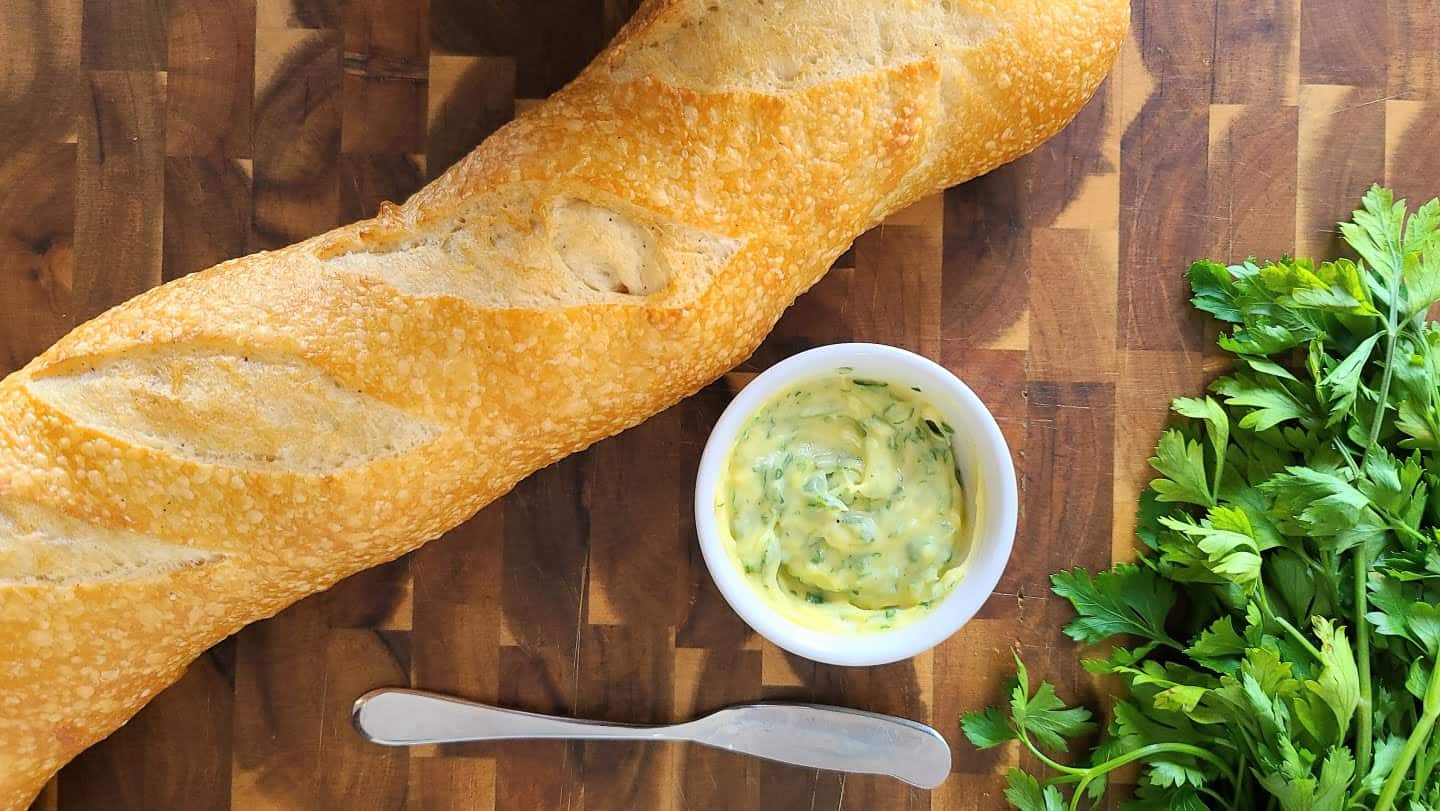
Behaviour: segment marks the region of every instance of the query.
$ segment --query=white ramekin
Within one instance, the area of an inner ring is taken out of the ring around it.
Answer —
[[[1016,478],[1008,446],[992,415],[978,397],[950,371],[920,355],[882,344],[849,343],[824,346],[792,356],[760,374],[734,398],[713,429],[700,461],[695,498],[696,522],[700,545],[711,576],[728,603],[750,627],[781,648],[808,659],[836,665],[869,666],[903,660],[923,652],[951,636],[975,615],[997,584],[1008,561],[1016,529],[1018,505]],[[970,535],[964,576],[947,597],[925,617],[894,630],[841,635],[815,631],[798,625],[770,607],[751,586],[724,547],[714,514],[715,491],[739,430],[756,409],[779,392],[805,380],[836,374],[841,367],[852,368],[854,376],[919,388],[954,428],[955,457],[965,485]]]

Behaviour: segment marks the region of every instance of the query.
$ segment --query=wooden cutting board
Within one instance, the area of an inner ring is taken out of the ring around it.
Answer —
[[[636,429],[543,471],[447,537],[396,563],[361,575],[219,645],[124,729],[74,762],[40,800],[40,809],[406,808],[526,809],[995,808],[1014,750],[975,753],[957,736],[960,713],[1000,698],[1014,647],[1068,697],[1095,697],[1058,629],[1068,613],[1047,591],[1047,574],[1065,566],[1102,567],[1128,552],[1133,505],[1170,396],[1197,392],[1217,367],[1208,326],[1187,309],[1181,273],[1192,258],[1324,252],[1367,184],[1382,179],[1413,200],[1440,193],[1440,26],[1430,0],[1139,0],[1130,42],[1112,78],[1070,128],[1030,157],[909,209],[860,239],[829,276],[790,311],[758,354],[724,380]],[[245,252],[279,246],[361,216],[418,188],[512,116],[567,81],[634,9],[624,0],[0,0],[0,370],[15,369],[78,322],[149,287]],[[713,589],[697,551],[690,512],[693,474],[706,433],[738,384],[803,347],[841,340],[892,342],[938,359],[972,384],[995,411],[1019,463],[1023,514],[1013,564],[981,616],[945,645],[908,663],[856,671],[820,666],[785,655],[747,631]],[[734,702],[768,698],[831,702],[929,721],[956,747],[955,775],[932,794],[873,777],[843,777],[679,746],[535,743],[393,752],[363,744],[349,727],[348,706],[367,687],[410,684],[528,709],[634,722],[666,722]]]

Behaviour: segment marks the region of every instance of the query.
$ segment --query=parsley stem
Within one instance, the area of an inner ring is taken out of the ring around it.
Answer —
[[[1371,763],[1372,731],[1372,693],[1369,621],[1366,617],[1368,608],[1367,582],[1369,569],[1366,548],[1362,543],[1353,550],[1353,594],[1355,615],[1354,620],[1356,640],[1356,658],[1359,688],[1359,700],[1356,707],[1356,754],[1359,774],[1368,774]]]
[[[1382,427],[1392,381],[1396,344],[1401,328],[1398,316],[1400,291],[1404,262],[1398,234],[1392,239],[1387,239],[1387,247],[1391,259],[1388,277],[1388,312],[1386,322],[1386,348],[1381,383],[1367,443],[1362,455],[1360,466],[1362,470],[1371,453],[1377,445]]]
[[[1173,742],[1160,742],[1146,745],[1119,756],[1084,769],[1063,766],[1056,764],[1065,774],[1051,781],[1057,784],[1088,781],[1133,762],[1146,759],[1163,754],[1178,754],[1191,756],[1204,761],[1214,766],[1224,779],[1233,782],[1236,778],[1229,764],[1222,758],[1207,749],[1195,745]],[[1041,759],[1053,763],[1050,759],[1041,755]]]
[[[1086,774],[1090,770],[1065,765],[1044,754],[1031,740],[1022,726],[1019,731],[1019,737],[1022,742],[1033,755],[1048,767],[1065,775],[1077,778]],[[1069,781],[1056,781],[1060,783]]]
[[[1285,618],[1272,614],[1272,619],[1286,631],[1289,636],[1300,645],[1314,658],[1318,661],[1322,660],[1321,652],[1297,629],[1289,622]]]
[[[1319,662],[1321,659],[1321,652],[1297,629],[1287,620],[1274,612],[1269,603],[1263,588],[1257,591],[1258,603],[1263,617],[1275,622],[1296,642]]]
[[[1354,624],[1356,631],[1356,657],[1360,694],[1356,709],[1356,749],[1358,773],[1367,774],[1371,766],[1372,730],[1372,686],[1370,652],[1370,631],[1366,615],[1368,611],[1367,583],[1369,570],[1368,553],[1362,543],[1353,550],[1353,580]],[[1392,383],[1396,345],[1399,331],[1398,312],[1403,261],[1397,246],[1391,241],[1390,252],[1393,260],[1389,276],[1388,315],[1386,325],[1386,348],[1381,382],[1367,443],[1360,460],[1362,472],[1371,454],[1377,446],[1385,415]]]
[[[1196,787],[1197,792],[1209,796],[1221,805],[1214,806],[1217,808],[1233,808],[1233,805],[1228,804],[1224,798],[1216,792],[1205,786]]]
[[[1416,762],[1416,771],[1412,789],[1412,797],[1418,802],[1429,782],[1430,775],[1434,765],[1434,760],[1436,753],[1436,740],[1432,737],[1430,744],[1419,753]]]
[[[1357,762],[1360,775],[1370,771],[1372,736],[1372,695],[1369,626],[1365,615],[1367,611],[1369,562],[1366,547],[1362,544],[1354,549],[1353,586],[1360,699],[1357,705]],[[1361,458],[1362,471],[1378,442],[1392,385],[1396,345],[1400,330],[1397,317],[1404,260],[1396,235],[1395,239],[1387,240],[1391,260],[1388,289],[1388,315],[1386,325],[1386,349],[1381,381],[1367,444]],[[1440,663],[1436,663],[1423,704],[1423,713],[1385,783],[1376,807],[1377,811],[1389,811],[1418,748],[1426,743],[1440,711]]]
[[[1332,440],[1332,444],[1342,456],[1351,472],[1357,479],[1360,477],[1361,471],[1350,450],[1341,436],[1337,435]]]
[[[1400,788],[1416,755],[1428,742],[1431,733],[1440,714],[1440,660],[1433,664],[1430,680],[1422,704],[1423,712],[1415,728],[1410,734],[1383,787],[1376,804],[1375,811],[1390,811]]]
[[[1234,790],[1232,799],[1229,804],[1229,808],[1234,809],[1240,808],[1242,794],[1247,776],[1248,758],[1242,753],[1235,773],[1237,778],[1233,781]]]
[[[1388,527],[1399,534],[1405,535],[1409,537],[1414,541],[1428,544],[1431,539],[1398,519],[1393,519],[1388,523]]]

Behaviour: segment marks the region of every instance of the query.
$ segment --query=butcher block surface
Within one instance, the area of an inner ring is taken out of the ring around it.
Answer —
[[[1170,397],[1196,393],[1219,369],[1211,326],[1188,308],[1182,273],[1190,260],[1323,254],[1334,249],[1335,227],[1374,180],[1417,202],[1440,193],[1440,22],[1429,0],[1136,0],[1131,38],[1114,73],[1072,126],[1032,155],[904,211],[861,238],[748,362],[698,395],[626,433],[538,473],[462,527],[406,558],[356,577],[218,645],[128,725],[70,765],[37,801],[41,809],[995,809],[1014,748],[977,753],[958,735],[959,714],[1001,699],[1014,648],[1069,699],[1099,697],[1060,630],[1068,611],[1046,588],[1049,572],[1070,566],[1103,567],[1129,553],[1135,500]],[[382,201],[403,199],[514,115],[569,80],[632,13],[628,0],[0,0],[0,372],[16,369],[78,323],[150,287],[246,252],[274,248],[375,212]],[[693,478],[706,435],[737,387],[772,363],[810,346],[848,340],[884,342],[922,352],[954,370],[988,402],[1010,443],[1021,480],[1021,522],[1010,569],[980,615],[952,640],[910,662],[863,670],[822,666],[787,655],[747,630],[711,584],[694,537]],[[367,688],[406,684],[518,708],[635,723],[679,720],[732,703],[769,699],[833,703],[905,716],[935,725],[956,749],[953,777],[931,793],[877,777],[835,775],[681,745],[539,742],[390,749],[365,744],[350,727],[349,706]]]

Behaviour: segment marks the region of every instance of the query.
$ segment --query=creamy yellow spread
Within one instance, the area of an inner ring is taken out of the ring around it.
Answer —
[[[742,426],[715,494],[716,513],[724,545],[751,585],[782,614],[805,627],[828,632],[878,631],[898,627],[925,614],[955,587],[966,555],[964,495],[953,452],[953,430],[918,389],[859,378],[843,368],[835,375],[803,383],[780,393],[760,407]]]

